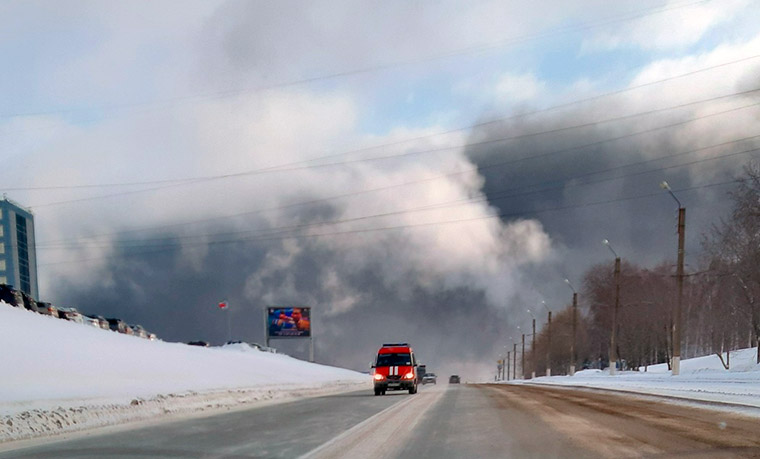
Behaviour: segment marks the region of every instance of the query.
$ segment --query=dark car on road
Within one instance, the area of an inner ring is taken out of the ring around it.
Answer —
[[[459,375],[451,375],[449,379],[449,384],[460,384],[460,379]]]
[[[204,347],[208,347],[211,345],[207,342],[198,340],[200,341],[192,341],[187,343],[188,345]]]

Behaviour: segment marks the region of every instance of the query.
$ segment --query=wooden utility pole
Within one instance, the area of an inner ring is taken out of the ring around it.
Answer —
[[[525,334],[522,334],[522,342],[521,363],[521,379],[525,380]]]
[[[551,311],[548,311],[548,315],[547,334],[548,334],[547,341],[547,357],[546,355],[547,363],[546,376],[551,376],[551,319],[552,315]]]
[[[684,266],[685,242],[685,208],[679,206],[678,221],[678,243],[677,266],[677,301],[674,314],[673,327],[673,352],[672,375],[680,375],[681,343],[682,304],[683,296]]]

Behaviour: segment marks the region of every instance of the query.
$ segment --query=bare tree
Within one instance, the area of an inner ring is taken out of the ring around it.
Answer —
[[[713,274],[713,282],[721,284],[716,289],[715,295],[730,311],[724,311],[723,326],[732,321],[725,318],[726,312],[730,312],[737,323],[733,330],[719,331],[723,345],[729,340],[729,348],[736,345],[736,340],[742,340],[742,334],[750,333],[749,341],[753,336],[756,346],[760,332],[760,303],[757,299],[760,295],[760,163],[752,161],[744,169],[744,174],[736,189],[731,194],[733,201],[733,207],[729,216],[718,223],[704,236],[703,245],[710,270]],[[758,345],[757,362],[760,363],[760,347]]]

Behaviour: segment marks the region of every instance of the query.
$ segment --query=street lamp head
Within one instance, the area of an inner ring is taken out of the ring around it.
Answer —
[[[605,239],[601,242],[606,246],[607,246],[612,253],[613,253],[616,258],[620,258],[619,257],[616,252],[613,248],[609,241],[610,240]]]
[[[570,281],[568,280],[570,279],[565,278],[564,281],[571,289],[574,292],[572,293],[576,293],[576,291],[574,287]]]
[[[680,201],[675,195],[672,190],[668,183],[664,180],[660,185],[662,189],[668,192],[678,204],[679,208],[682,208],[682,205]]]

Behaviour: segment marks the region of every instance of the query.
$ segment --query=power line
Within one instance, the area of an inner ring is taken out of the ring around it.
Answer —
[[[317,222],[260,230],[246,230],[231,232],[208,234],[186,235],[178,235],[167,238],[138,239],[128,240],[104,241],[101,246],[108,247],[114,244],[124,244],[132,242],[144,243],[152,241],[183,240],[204,237],[214,237],[255,233],[262,233],[276,234],[320,226],[336,225],[353,222],[423,211],[437,210],[467,204],[482,202],[489,202],[557,190],[585,186],[679,168],[751,153],[758,152],[760,148],[754,148],[696,160],[690,162],[646,170],[624,175],[599,179],[590,182],[565,184],[566,181],[593,175],[597,175],[613,171],[678,157],[685,155],[756,139],[760,136],[754,136],[691,150],[663,157],[646,160],[588,173],[551,182],[558,184],[547,188],[510,194],[504,194],[511,192],[542,185],[538,184],[502,190],[481,197],[461,199],[401,210],[330,221]],[[48,243],[38,245],[42,248],[64,248],[68,245]],[[97,246],[93,244],[86,244],[90,247]]]
[[[387,143],[340,152],[320,157],[256,169],[244,172],[192,177],[146,181],[137,181],[67,186],[65,185],[38,187],[20,187],[6,188],[6,191],[13,190],[37,190],[60,189],[93,188],[164,184],[168,183],[189,182],[201,180],[210,180],[262,173],[332,158],[401,145],[408,143],[469,130],[518,118],[523,118],[613,96],[650,86],[690,76],[712,70],[759,58],[760,54],[757,54],[711,66],[649,82],[553,106],[525,113],[515,114],[461,127]],[[737,95],[756,91],[756,89],[733,94]],[[718,98],[732,97],[730,94]]]
[[[421,183],[473,172],[480,172],[531,159],[539,159],[558,154],[566,153],[636,136],[657,131],[668,128],[681,125],[703,117],[698,117],[694,119],[626,134],[619,136],[564,149],[547,152],[537,155],[506,160],[470,168],[420,180],[354,192],[282,206],[271,207],[220,217],[210,218],[181,223],[147,227],[142,229],[135,229],[100,235],[90,236],[91,237],[101,237],[140,231],[179,226],[217,220],[221,218],[231,218],[277,210],[281,210],[298,206],[319,203],[344,198]],[[726,145],[737,142],[751,140],[756,137],[752,136],[690,151],[685,154]],[[715,116],[715,114],[703,115],[706,117]],[[649,161],[665,159],[661,157]],[[723,111],[716,114],[723,114]]]
[[[565,210],[572,210],[615,203],[662,196],[662,192],[655,192],[641,195],[557,207],[525,212],[502,213],[484,216],[411,224],[390,226],[312,234],[292,234],[280,236],[271,236],[212,241],[190,244],[185,244],[181,247],[190,246],[215,246],[231,244],[256,242],[274,240],[297,239],[307,239],[323,237],[361,234],[444,225],[465,223],[489,219],[501,219],[513,217],[521,217]],[[713,183],[672,190],[676,192],[683,193],[703,189],[735,184],[745,181],[741,179]],[[123,256],[150,255],[168,251],[175,251],[179,249],[179,245],[163,246],[157,246],[158,250],[124,253]],[[105,256],[40,264],[39,266],[46,266],[76,263],[106,259],[119,259],[119,257]]]
[[[109,111],[122,110],[150,106],[157,107],[196,100],[202,100],[235,96],[246,93],[266,91],[281,88],[297,86],[362,74],[380,71],[421,63],[435,61],[468,54],[479,53],[492,49],[515,45],[533,40],[582,31],[613,24],[619,23],[711,2],[713,0],[700,0],[680,4],[644,9],[634,12],[624,13],[588,23],[568,26],[552,31],[513,37],[488,43],[461,48],[430,56],[402,60],[350,70],[283,82],[263,85],[252,88],[235,89],[169,98],[157,101],[137,103],[105,105],[97,107],[64,109],[43,111],[23,112],[0,114],[0,119],[17,117],[62,114],[86,111]]]
[[[610,119],[591,122],[544,131],[536,132],[456,145],[389,155],[304,166],[264,170],[258,170],[193,179],[193,181],[176,183],[144,189],[120,192],[111,194],[31,205],[29,207],[35,209],[52,206],[115,197],[152,191],[194,183],[267,173],[278,173],[348,165],[352,164],[403,158],[423,154],[455,150],[461,148],[485,146],[507,141],[560,132],[643,116],[660,112],[682,108],[693,105],[760,91],[759,88],[737,93],[719,96],[707,99],[649,111]],[[760,105],[760,103],[750,104],[696,117],[680,122],[667,125],[656,129],[664,129],[690,123],[694,121],[724,114]],[[556,153],[554,152],[514,161],[515,162],[527,159],[534,159]],[[641,132],[620,137],[624,138],[650,131],[641,131]],[[576,149],[595,145],[596,143],[576,147]]]

